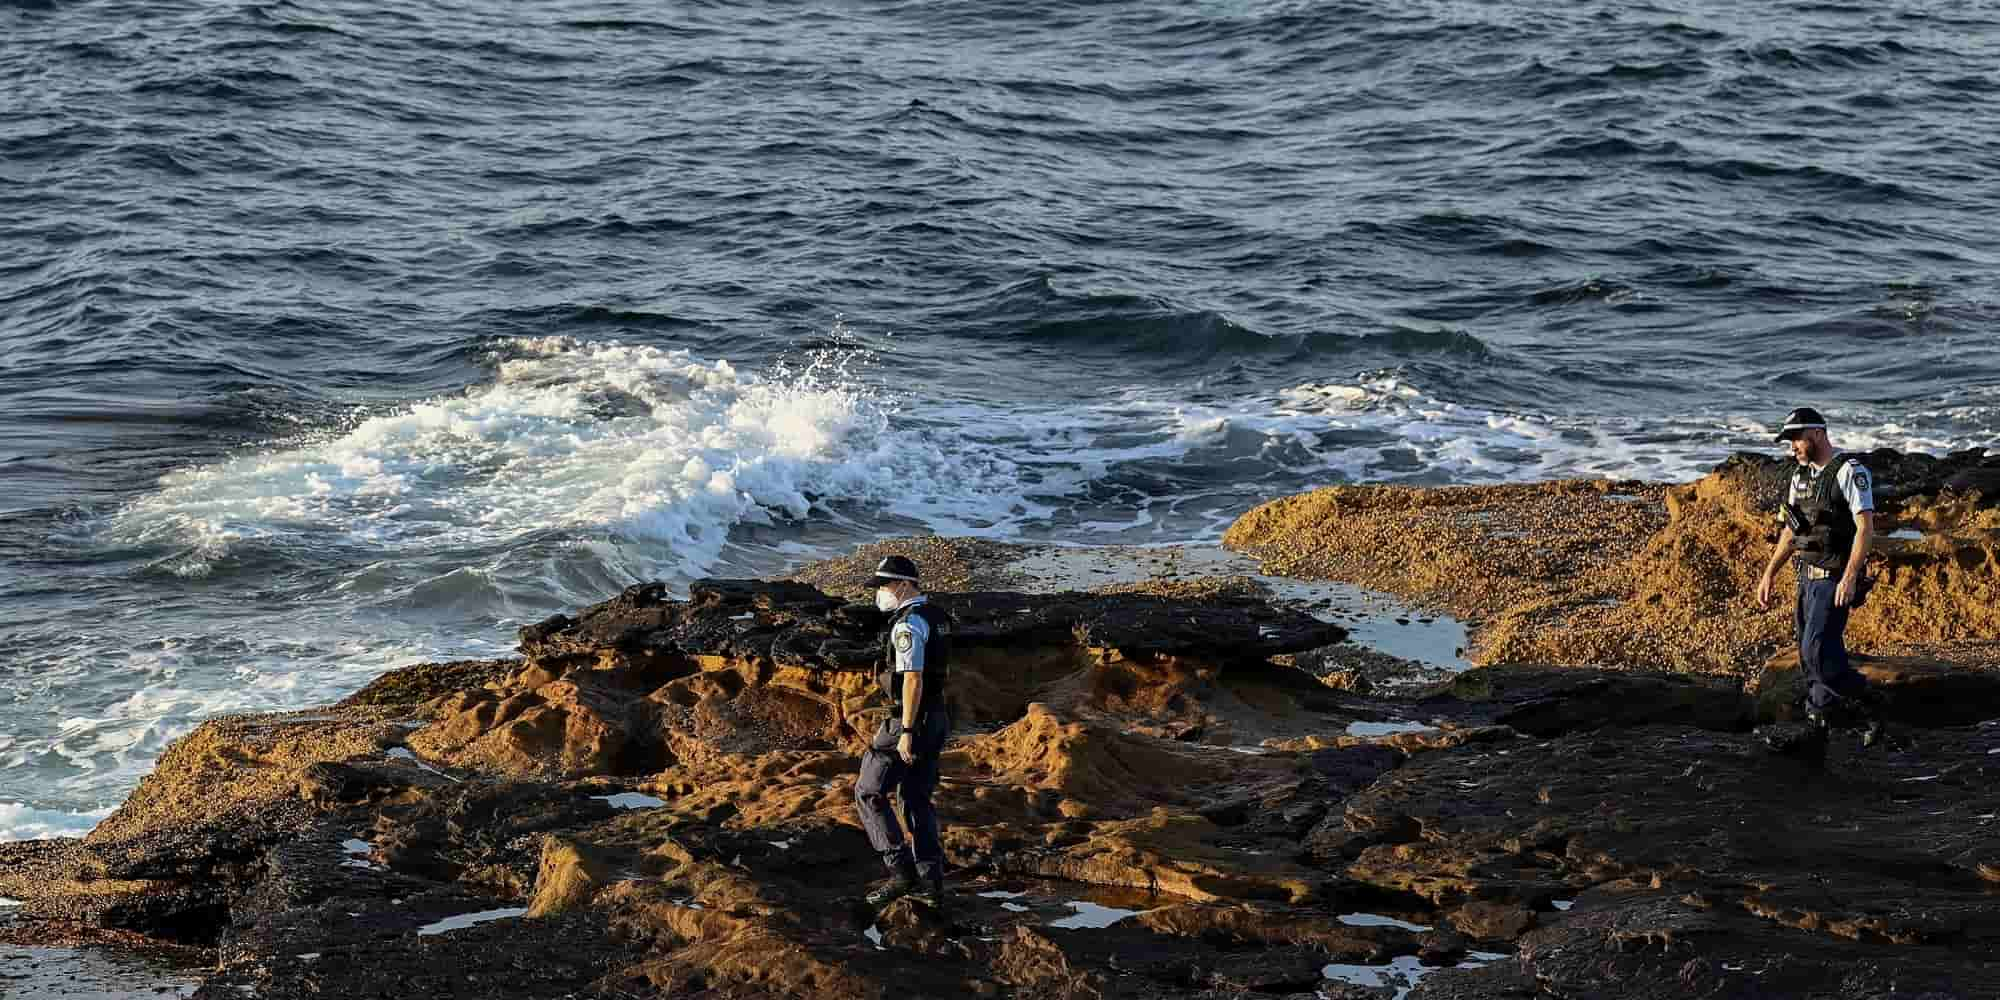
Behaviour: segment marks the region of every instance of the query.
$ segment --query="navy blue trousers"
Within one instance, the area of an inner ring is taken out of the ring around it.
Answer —
[[[1866,679],[1851,665],[1844,643],[1844,632],[1850,609],[1835,606],[1838,577],[1811,581],[1801,576],[1794,621],[1799,643],[1801,669],[1806,682],[1808,706],[1824,709],[1844,699],[1860,697],[1867,689]]]
[[[946,711],[927,712],[913,738],[914,764],[904,762],[896,750],[902,730],[901,718],[893,716],[882,723],[864,754],[855,787],[859,817],[872,846],[892,869],[907,851],[904,834],[905,825],[914,848],[914,860],[927,877],[943,865],[938,817],[931,799],[939,780],[940,754],[948,738],[950,722]],[[892,791],[901,801],[904,825],[900,825],[888,797]]]

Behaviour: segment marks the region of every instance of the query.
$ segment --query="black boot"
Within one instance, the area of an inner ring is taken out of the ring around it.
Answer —
[[[1872,748],[1878,745],[1889,745],[1890,743],[1886,727],[1879,718],[1872,717],[1867,719],[1862,728],[1860,739],[1860,746],[1865,749]]]
[[[1900,741],[1893,738],[1881,717],[1884,700],[1880,694],[1871,689],[1864,692],[1855,700],[1861,728],[1860,745],[1864,748],[1872,748],[1879,745],[1889,749],[1895,749]]]
[[[1796,755],[1813,772],[1824,771],[1832,726],[1827,716],[1817,709],[1807,711],[1806,728]]]
[[[945,902],[944,875],[942,862],[931,862],[918,866],[918,876],[921,883],[922,898],[933,906],[942,910]]]
[[[868,893],[866,898],[869,905],[879,907],[907,895],[920,891],[923,887],[914,862],[907,853],[900,853],[891,866],[893,873],[891,879],[877,886]]]

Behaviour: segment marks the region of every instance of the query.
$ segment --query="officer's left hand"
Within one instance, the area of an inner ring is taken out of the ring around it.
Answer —
[[[1834,599],[1836,606],[1845,608],[1850,605],[1856,585],[1856,579],[1852,576],[1843,575],[1837,587]]]
[[[898,754],[906,764],[914,764],[913,739],[913,734],[906,730],[900,736],[897,743]]]

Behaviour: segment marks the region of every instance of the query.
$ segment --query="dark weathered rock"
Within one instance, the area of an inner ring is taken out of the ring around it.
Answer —
[[[768,660],[778,665],[860,670],[872,665],[880,613],[844,603],[802,583],[704,579],[692,585],[688,602],[668,601],[660,584],[639,585],[574,617],[559,616],[521,630],[522,651],[541,664],[577,657],[595,658],[604,650]],[[932,595],[932,601],[953,616],[956,647],[1010,649],[1073,644],[1120,651],[1127,655],[1203,657],[1225,662],[1261,659],[1329,644],[1345,636],[1344,628],[1255,600],[1198,603],[1142,594],[1031,594],[1007,592]],[[855,658],[828,659],[820,650],[830,642]]]
[[[1315,751],[1309,757],[1311,768],[1327,780],[1327,791],[1331,796],[1342,799],[1362,788],[1369,786],[1384,773],[1402,764],[1406,758],[1405,754],[1391,747],[1379,745],[1359,745],[1350,747],[1328,748]]]
[[[1560,667],[1505,666],[1469,670],[1458,676],[1444,693],[1429,704],[1452,700],[1465,704],[1468,716],[1540,737],[1604,728],[1625,728],[1667,722],[1718,731],[1742,731],[1751,728],[1754,718],[1752,702],[1735,682],[1725,678],[1698,678],[1675,674],[1626,671],[1606,672]]]
[[[1828,928],[1800,931],[1676,893],[1625,884],[1606,891],[1603,903],[1528,934],[1520,944],[1520,961],[1545,993],[1563,996],[1618,996],[1644,1000],[1689,997],[1804,997],[1857,1000],[1892,997],[1937,999],[2000,996],[2000,964],[1954,947],[1918,944],[1884,948]]]
[[[681,602],[652,586],[522,631],[525,659],[502,670],[434,664],[382,687],[381,705],[212,721],[175,745],[129,801],[88,839],[0,846],[0,894],[26,902],[23,924],[175,935],[215,956],[202,996],[834,997],[1232,997],[1261,992],[1380,998],[1395,989],[1319,981],[1321,963],[1468,965],[1430,972],[1410,997],[1866,996],[1992,982],[2000,924],[1991,890],[2000,866],[1990,833],[2000,730],[1927,728],[1913,751],[1864,754],[1837,742],[1823,776],[1771,755],[1747,732],[1752,702],[1732,682],[1537,666],[1479,670],[1415,703],[1336,692],[1274,658],[1327,643],[1339,630],[1252,600],[991,593],[939,597],[958,619],[954,688],[963,706],[939,793],[954,890],[943,912],[911,899],[871,913],[858,897],[883,872],[853,821],[854,750],[882,704],[868,675],[878,614],[799,585],[710,580]],[[1100,929],[1063,926],[1080,912],[1078,882],[1127,889],[1091,900],[1132,913]],[[1348,735],[1349,722],[1417,717],[1437,728],[1372,739]],[[1956,719],[1943,695],[1904,702],[1927,726]],[[427,934],[440,920],[495,911],[498,919]],[[1017,895],[981,895],[1004,877]]]
[[[1470,903],[1532,910],[1542,928],[1522,937],[1522,964],[1559,995],[1669,996],[1690,961],[1705,960],[1700,996],[1727,980],[1741,996],[1861,996],[1882,987],[1842,985],[1858,960],[1917,984],[1988,982],[2000,955],[2000,911],[1975,874],[1988,835],[1964,819],[1993,812],[2000,800],[1991,790],[1967,791],[1995,768],[1981,758],[1993,739],[1970,732],[1935,731],[1921,753],[1869,754],[1839,743],[1826,776],[1813,777],[1773,761],[1750,736],[1651,726],[1619,735],[1612,754],[1602,733],[1472,753],[1421,755],[1348,801],[1346,825],[1370,843],[1347,869],[1351,878],[1415,892],[1464,916]],[[1569,912],[1551,907],[1557,898],[1579,900]],[[1763,973],[1731,978],[1723,966]],[[1746,992],[1758,981],[1772,984],[1766,993]]]

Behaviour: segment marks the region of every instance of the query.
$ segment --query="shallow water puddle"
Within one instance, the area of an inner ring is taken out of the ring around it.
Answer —
[[[1324,978],[1365,987],[1379,987],[1395,983],[1400,985],[1397,996],[1400,1000],[1428,971],[1415,956],[1401,956],[1381,966],[1329,963],[1321,969]]]
[[[340,844],[343,853],[349,855],[348,859],[341,862],[341,866],[372,870],[379,868],[369,857],[373,851],[372,845],[358,838],[349,838]]]
[[[1425,976],[1444,967],[1425,967],[1416,956],[1401,956],[1383,965],[1365,965],[1330,963],[1321,969],[1324,978],[1363,987],[1378,987],[1391,986],[1395,988],[1394,1000],[1404,1000]],[[1468,969],[1479,968],[1511,956],[1505,954],[1473,951],[1468,953],[1467,959],[1450,968]]]
[[[1378,737],[1409,733],[1438,731],[1438,727],[1427,724],[1397,721],[1381,722],[1357,722],[1348,724],[1346,735],[1358,737]]]
[[[1369,913],[1349,913],[1337,917],[1340,923],[1350,926],[1379,926],[1392,927],[1417,932],[1429,931],[1433,929],[1431,925],[1422,925],[1386,916]]]
[[[1554,900],[1553,905],[1557,911],[1568,911],[1574,904],[1575,900]]]
[[[1052,921],[1049,926],[1057,928],[1076,929],[1099,929],[1109,927],[1127,918],[1137,915],[1145,911],[1115,908],[1085,901],[1070,901],[1067,905],[1076,912],[1071,916]]]
[[[606,802],[616,809],[641,809],[661,807],[666,804],[661,798],[634,792],[624,792],[602,796],[592,796],[592,798]]]
[[[445,778],[455,783],[461,782],[460,778],[456,777],[429,764],[418,758],[414,752],[405,747],[398,746],[387,749],[386,754],[391,758],[401,760],[407,760],[423,771]]]
[[[1003,910],[1011,912],[1029,912],[1031,908],[1025,905],[1010,901],[1027,896],[1026,892],[1018,891],[990,890],[976,894],[981,898],[1003,900],[1000,904]]]
[[[1457,619],[1415,608],[1386,593],[1340,582],[1299,580],[1263,574],[1259,561],[1212,545],[1177,545],[1164,550],[1125,546],[1051,548],[1035,552],[1007,567],[1047,586],[1081,589],[1162,579],[1193,579],[1205,576],[1248,576],[1270,589],[1273,600],[1297,604],[1319,619],[1347,627],[1350,641],[1396,657],[1456,672],[1473,666],[1461,653],[1468,644],[1469,629]],[[1171,552],[1172,577],[1161,577],[1161,552]]]
[[[1052,928],[1093,930],[1111,927],[1130,917],[1142,914],[1160,903],[1157,895],[1140,890],[1093,887],[1089,893],[1105,902],[1070,898],[1079,888],[1075,883],[1057,882],[1036,882],[1021,890],[991,889],[975,893],[978,898],[999,901],[1000,908],[1010,913],[1035,914],[1033,918]]]
[[[497,920],[517,918],[527,914],[527,907],[486,910],[449,917],[419,928],[417,932],[419,936],[430,936],[470,927],[478,924]]]
[[[878,925],[872,925],[863,932],[865,937],[873,943],[874,947],[878,950],[886,950],[883,940],[883,936]]]
[[[28,998],[72,998],[76,1000],[157,1000],[162,997],[191,997],[200,987],[201,970],[163,965],[154,960],[108,948],[0,947],[0,996]]]

